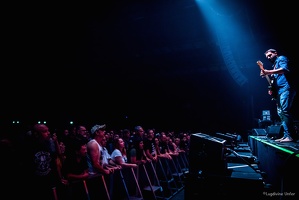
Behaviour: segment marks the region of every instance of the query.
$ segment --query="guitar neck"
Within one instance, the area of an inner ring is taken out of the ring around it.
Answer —
[[[269,76],[267,75],[265,76],[267,80],[269,85],[271,85],[271,80]]]
[[[263,63],[261,61],[257,61],[257,63],[261,70],[264,70]],[[265,75],[265,76],[267,80],[269,85],[271,86],[272,84],[272,82],[269,76],[267,75]]]
[[[273,82],[272,81],[268,75],[263,76],[267,78],[266,79],[269,85],[269,88],[271,91],[272,100],[275,100],[275,97],[272,95],[276,95],[273,93],[275,93],[272,87]],[[261,61],[257,61],[257,63],[261,70],[264,71],[265,70],[263,66],[263,63]]]

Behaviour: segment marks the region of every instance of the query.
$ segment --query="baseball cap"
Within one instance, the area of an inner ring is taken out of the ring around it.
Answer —
[[[91,134],[94,134],[97,130],[101,129],[105,129],[106,127],[106,125],[104,124],[102,125],[94,125],[91,129]]]

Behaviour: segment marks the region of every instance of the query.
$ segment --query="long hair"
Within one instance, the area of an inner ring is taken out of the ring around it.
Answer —
[[[125,146],[121,149],[119,145],[119,140],[123,138],[117,138],[115,139],[114,140],[114,147],[115,149],[119,149],[123,156],[124,154],[126,156],[127,155]]]

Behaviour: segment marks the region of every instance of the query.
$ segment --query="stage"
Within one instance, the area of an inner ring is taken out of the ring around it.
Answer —
[[[265,136],[248,135],[248,142],[236,143],[236,145],[229,145],[231,141],[225,145],[224,152],[225,152],[226,172],[220,168],[220,173],[211,173],[205,174],[200,170],[194,172],[190,164],[191,173],[187,175],[184,194],[184,199],[197,199],[206,197],[206,196],[224,199],[238,199],[247,197],[259,199],[282,199],[299,198],[299,189],[296,183],[299,177],[298,171],[299,169],[299,143],[294,142],[284,143],[278,143]],[[193,139],[193,144],[197,147],[193,150],[201,150],[194,156],[203,154],[202,148],[198,148],[203,142],[205,147],[208,143],[199,141],[195,144]],[[229,136],[218,134],[217,137],[227,138]],[[209,140],[214,141],[216,137],[212,136]],[[194,159],[197,157],[191,156],[190,158]],[[192,165],[198,165],[194,161]],[[216,146],[220,145],[211,143]],[[195,167],[196,171],[198,166]]]
[[[266,175],[265,182],[272,185],[272,191],[279,193],[296,193],[299,199],[299,189],[297,183],[296,183],[299,177],[298,169],[299,171],[299,143],[295,142],[280,143],[268,138],[267,136],[258,136],[250,135],[248,141],[249,145],[252,150],[252,154],[258,158],[259,162],[259,169],[267,174]]]

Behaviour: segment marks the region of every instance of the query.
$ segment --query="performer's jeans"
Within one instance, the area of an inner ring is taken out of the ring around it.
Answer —
[[[291,133],[292,133],[294,129],[293,124],[293,119],[290,111],[292,106],[293,101],[296,94],[296,91],[292,90],[287,90],[280,94],[277,102],[277,112],[281,120],[284,131],[284,137],[291,137]]]

